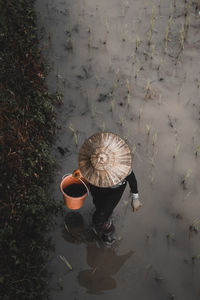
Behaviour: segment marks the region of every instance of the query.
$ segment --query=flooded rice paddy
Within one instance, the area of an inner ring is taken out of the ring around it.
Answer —
[[[53,275],[50,281],[51,299],[109,299],[129,299],[154,300],[165,299],[196,300],[200,299],[200,243],[199,236],[200,214],[200,157],[200,40],[198,35],[200,26],[200,6],[199,1],[180,0],[164,1],[137,0],[133,1],[105,0],[98,1],[94,0],[36,0],[36,7],[41,45],[44,54],[48,61],[50,70],[47,82],[49,90],[63,95],[63,105],[57,107],[57,139],[52,151],[58,165],[52,190],[56,201],[62,198],[59,187],[62,176],[76,169],[79,149],[86,138],[98,131],[110,131],[118,134],[128,141],[134,157],[133,166],[138,182],[140,198],[144,206],[134,215],[130,205],[130,195],[128,186],[113,215],[119,242],[115,248],[105,248],[93,239],[90,230],[92,214],[94,209],[90,195],[78,214],[73,214],[66,207],[66,216],[60,217],[56,228],[52,235],[55,246],[49,268]],[[64,227],[64,217],[68,222],[68,227]],[[61,260],[60,256],[65,257],[66,261]]]

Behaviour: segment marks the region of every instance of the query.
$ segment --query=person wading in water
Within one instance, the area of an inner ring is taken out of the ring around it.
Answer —
[[[90,190],[96,210],[93,215],[93,222],[95,230],[106,245],[112,245],[116,240],[113,235],[114,231],[114,226],[112,221],[110,218],[114,209],[119,202],[128,183],[130,187],[132,198],[131,204],[133,208],[133,211],[137,211],[142,205],[139,199],[138,189],[136,177],[132,169],[132,158],[130,149],[124,140],[117,135],[110,132],[101,132],[93,135],[85,141],[80,150],[78,159],[79,169],[74,171],[73,176],[80,178],[82,177],[88,181]]]

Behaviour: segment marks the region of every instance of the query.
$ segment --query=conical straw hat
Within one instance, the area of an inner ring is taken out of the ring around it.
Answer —
[[[131,168],[132,160],[130,149],[126,143],[122,138],[115,134],[106,132],[101,132],[93,135],[85,141],[80,150],[79,155],[78,161],[79,165],[79,169],[83,177],[90,183],[96,186],[101,187],[110,187],[119,184],[128,174]]]

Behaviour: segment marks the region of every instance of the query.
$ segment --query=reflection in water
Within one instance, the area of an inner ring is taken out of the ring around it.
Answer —
[[[104,292],[102,291],[113,289],[116,287],[116,282],[113,277],[120,269],[126,261],[133,253],[133,251],[129,251],[129,252],[123,255],[117,255],[114,248],[108,248],[104,246],[99,244],[95,238],[94,233],[89,230],[85,228],[83,219],[81,215],[77,212],[71,212],[66,215],[65,220],[65,231],[63,231],[63,238],[72,243],[80,243],[84,242],[86,246],[87,254],[87,263],[91,268],[79,272],[78,277],[79,284],[87,288],[87,292],[93,294],[100,294]]]
[[[113,248],[99,247],[96,243],[92,242],[86,245],[87,253],[87,262],[91,269],[84,270],[79,272],[78,278],[80,285],[86,287],[88,293],[99,294],[106,290],[114,289],[116,286],[116,282],[113,276],[119,271],[122,266],[126,261],[133,253],[133,251],[130,251],[126,254],[118,256]]]

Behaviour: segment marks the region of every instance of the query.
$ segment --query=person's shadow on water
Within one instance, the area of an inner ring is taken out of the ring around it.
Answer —
[[[73,212],[67,214],[65,218],[65,232],[63,232],[63,237],[69,242],[76,243],[80,243],[84,242],[86,246],[87,254],[87,263],[91,268],[84,270],[80,271],[77,277],[80,285],[86,288],[88,293],[95,294],[100,294],[104,291],[109,290],[116,288],[116,282],[113,277],[120,269],[127,260],[134,253],[131,249],[128,253],[121,255],[116,255],[116,248],[108,248],[102,245],[96,240],[93,232],[84,227],[84,222],[82,216],[77,212]]]

